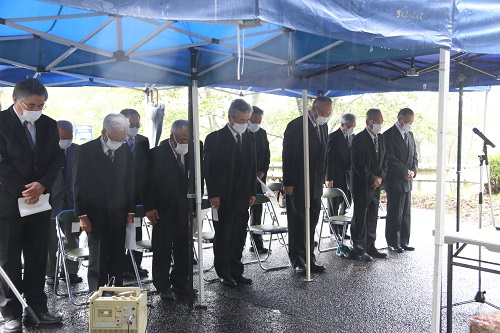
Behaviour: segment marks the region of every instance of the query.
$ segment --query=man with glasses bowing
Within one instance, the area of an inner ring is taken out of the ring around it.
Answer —
[[[19,291],[23,293],[27,302],[43,324],[53,324],[62,322],[62,317],[48,313],[47,296],[44,291],[49,233],[50,209],[22,217],[19,208],[23,204],[29,206],[38,203],[42,194],[50,192],[60,167],[60,159],[59,136],[56,121],[42,114],[48,95],[46,88],[36,79],[25,79],[18,83],[13,89],[13,105],[6,110],[0,113],[0,264]],[[4,280],[0,278],[0,311],[5,321],[4,332],[22,332],[22,306]],[[24,275],[21,260],[21,254],[24,259]],[[21,198],[22,203],[17,202]]]
[[[209,200],[212,206],[212,213],[215,231],[214,254],[214,263],[216,271],[223,285],[229,287],[234,287],[238,284],[251,284],[252,280],[243,275],[244,267],[241,260],[246,238],[247,225],[249,217],[248,208],[254,204],[256,192],[256,169],[254,141],[247,129],[252,112],[252,107],[242,99],[236,99],[231,103],[228,113],[228,124],[220,130],[211,133],[206,137],[204,152],[204,163],[206,183]]]
[[[289,122],[284,134],[282,158],[283,162],[283,184],[286,197],[287,216],[289,237],[289,258],[297,274],[306,275],[306,240],[305,217],[305,200],[303,130],[303,117],[301,116]],[[317,263],[314,253],[314,233],[319,217],[321,205],[321,197],[323,193],[323,184],[325,180],[325,170],[328,142],[328,127],[327,122],[332,112],[332,101],[329,97],[321,96],[314,101],[311,109],[308,114],[309,161],[310,195],[310,247],[311,273],[323,273],[327,268]]]

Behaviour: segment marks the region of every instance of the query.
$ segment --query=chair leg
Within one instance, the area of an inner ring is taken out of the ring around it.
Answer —
[[[331,247],[322,249],[321,246],[321,241],[322,237],[321,236],[324,222],[322,221],[321,220],[320,235],[320,236],[318,240],[318,251],[321,253],[335,250],[338,248],[336,247]],[[329,229],[331,234],[333,234],[334,230],[332,227],[332,225],[329,221]],[[331,239],[331,236],[330,237]]]
[[[137,282],[140,289],[141,289],[142,291],[143,287],[140,276],[138,270],[137,266],[133,253],[133,251],[129,249],[128,251],[131,259],[135,275],[136,275]]]

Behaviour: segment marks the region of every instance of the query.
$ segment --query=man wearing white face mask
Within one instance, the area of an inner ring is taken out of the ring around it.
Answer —
[[[256,173],[254,140],[246,130],[252,113],[252,107],[242,99],[236,99],[231,103],[228,113],[228,124],[221,129],[208,135],[205,142],[204,157],[205,176],[209,200],[212,206],[213,210],[217,210],[218,220],[214,220],[215,235],[214,252],[214,263],[217,274],[220,278],[223,285],[229,287],[234,287],[238,284],[248,285],[252,283],[251,279],[243,276],[244,268],[241,260],[246,238],[248,219],[248,208],[254,204],[256,192]]]
[[[354,206],[351,229],[351,239],[355,256],[355,259],[363,261],[372,261],[373,257],[378,258],[385,258],[387,254],[378,251],[375,247],[376,234],[380,193],[380,187],[388,171],[386,146],[384,138],[380,133],[383,122],[383,117],[379,109],[369,109],[366,114],[366,128],[354,137],[351,147],[352,169],[352,190]]]
[[[50,193],[60,167],[60,149],[58,145],[59,139],[56,121],[42,114],[48,95],[47,90],[38,79],[26,79],[19,82],[13,89],[13,105],[0,113],[0,264],[19,291],[23,293],[29,305],[43,324],[52,324],[62,322],[62,317],[53,315],[47,311],[47,296],[44,291],[50,216],[50,210],[22,217],[19,212],[18,199],[22,197],[27,205],[36,204],[43,193]],[[4,280],[0,278],[0,311],[5,321],[3,326],[4,332],[22,332],[22,306]],[[24,256],[24,274],[21,260]]]
[[[289,122],[284,134],[282,158],[283,162],[283,187],[286,194],[286,204],[289,235],[289,255],[290,261],[297,274],[306,275],[306,239],[305,216],[305,198],[303,132],[303,117],[301,116]],[[322,273],[326,271],[325,266],[318,264],[314,253],[314,231],[318,222],[321,205],[321,197],[323,193],[323,185],[325,181],[325,169],[326,165],[328,129],[327,121],[332,112],[332,100],[325,96],[320,96],[314,101],[308,116],[309,166],[310,190],[310,209],[309,213],[310,223],[310,260],[311,264],[310,271],[314,273]]]
[[[348,201],[351,202],[350,180],[351,178],[351,165],[350,146],[354,136],[353,131],[356,126],[356,115],[347,113],[341,116],[341,124],[338,130],[331,133],[328,138],[327,166],[326,177],[326,187],[330,188],[333,187],[341,189],[346,195]],[[338,197],[328,199],[328,208],[330,216],[345,215],[345,203],[343,198]],[[336,225],[333,227],[342,235],[342,228]]]
[[[149,220],[153,223],[152,246],[154,252],[152,269],[153,283],[162,300],[176,300],[175,293],[187,294],[189,290],[188,282],[189,264],[189,243],[187,218],[188,212],[188,201],[187,197],[188,187],[188,122],[184,120],[177,120],[172,123],[170,137],[165,144],[160,145],[150,150],[146,172],[147,178],[144,195],[144,209]],[[172,252],[175,264],[174,268],[170,272]]]
[[[129,122],[126,117],[120,114],[110,114],[104,117],[102,135],[96,139],[79,146],[75,157],[74,182],[75,214],[79,216],[81,229],[88,234],[89,252],[88,282],[90,291],[95,291],[99,287],[112,282],[117,286],[123,285],[123,273],[126,223],[133,223],[135,208],[135,201],[134,190],[135,186],[132,154],[128,146],[123,144],[129,129]]]
[[[46,276],[46,283],[53,286],[55,275],[57,243],[57,238],[55,224],[55,218],[60,211],[74,208],[73,185],[73,169],[74,159],[78,145],[73,143],[73,127],[70,121],[60,120],[57,124],[59,132],[59,145],[61,149],[62,162],[61,167],[52,190],[52,203],[49,247]],[[77,233],[72,233],[70,224],[62,224],[63,232],[66,236],[67,243],[65,249],[70,250],[78,247],[79,238]],[[79,267],[78,262],[67,260],[66,263],[69,273],[70,283],[77,283],[82,282],[82,278],[77,275]],[[61,278],[65,274],[61,272]]]
[[[396,252],[401,253],[415,250],[409,244],[411,224],[411,200],[412,180],[416,176],[418,169],[418,159],[415,142],[411,129],[414,119],[414,112],[408,108],[404,108],[399,111],[396,124],[384,133],[384,137],[387,145],[388,163],[388,172],[385,180],[384,187],[387,193],[387,211],[385,236],[389,247]]]
[[[141,126],[139,113],[134,109],[125,109],[120,112],[129,120],[129,129],[127,135],[126,143],[130,149],[134,159],[135,179],[135,199],[136,205],[142,205],[143,203],[142,195],[145,184],[145,170],[147,162],[147,157],[150,147],[148,137],[138,134],[139,129]],[[143,251],[132,251],[137,266],[139,275],[142,277],[148,276],[149,271],[141,267],[143,255]],[[129,254],[126,254],[124,274],[127,277],[131,277],[135,276],[132,261]],[[142,226],[136,226],[136,241],[142,241]]]

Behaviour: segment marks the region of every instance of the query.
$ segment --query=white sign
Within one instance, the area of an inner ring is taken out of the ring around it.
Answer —
[[[75,129],[74,141],[79,144],[81,144],[92,140],[92,125],[75,125],[74,129]]]

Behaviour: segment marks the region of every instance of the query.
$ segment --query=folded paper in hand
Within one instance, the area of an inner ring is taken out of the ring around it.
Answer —
[[[272,197],[276,197],[273,191],[264,183],[257,177],[257,179],[259,182],[261,186],[262,190],[262,192],[268,196]]]
[[[50,194],[48,193],[40,195],[38,202],[34,204],[27,204],[24,197],[19,198],[18,201],[18,205],[21,218],[27,216],[31,215],[45,211],[51,210],[51,205],[49,204],[49,200]]]

